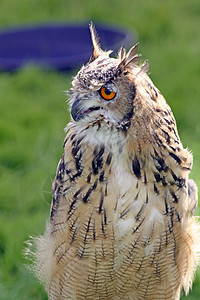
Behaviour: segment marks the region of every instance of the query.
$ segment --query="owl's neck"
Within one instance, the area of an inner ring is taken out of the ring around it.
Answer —
[[[120,160],[127,160],[126,165],[136,157],[140,160],[142,166],[146,160],[146,163],[154,160],[155,159],[165,158],[168,164],[179,171],[184,170],[191,170],[192,158],[186,149],[183,149],[175,129],[171,133],[170,139],[165,130],[165,123],[161,123],[159,127],[155,130],[145,124],[137,122],[133,122],[129,131],[127,128],[113,126],[113,125],[101,120],[89,125],[86,123],[84,127],[83,124],[75,123],[74,122],[70,124],[70,131],[74,134],[78,136],[85,145],[96,146],[103,147],[107,152],[112,154],[116,162],[120,164]],[[145,130],[142,129],[145,125]]]
[[[120,154],[126,151],[125,146],[126,148],[127,137],[126,130],[122,128],[118,128],[114,126],[103,121],[104,122],[96,122],[95,124],[82,126],[83,125],[82,123],[80,127],[78,123],[73,123],[71,127],[71,130],[77,135],[81,138],[84,138],[84,143],[91,145],[97,146],[101,146],[103,145],[108,152],[111,152],[115,155]]]

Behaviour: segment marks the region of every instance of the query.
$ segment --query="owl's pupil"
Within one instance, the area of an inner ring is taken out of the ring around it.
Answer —
[[[106,95],[110,95],[112,91],[108,88],[105,88],[105,93]]]

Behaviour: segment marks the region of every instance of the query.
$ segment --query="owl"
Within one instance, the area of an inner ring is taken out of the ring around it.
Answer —
[[[170,108],[161,94],[147,75],[148,68],[146,63],[139,64],[140,55],[136,54],[137,45],[133,46],[128,53],[122,46],[116,58],[110,57],[111,51],[103,51],[100,46],[94,26],[90,25],[93,51],[89,62],[83,66],[73,80],[69,96],[69,102],[72,118],[66,129],[67,133],[64,143],[64,154],[60,160],[52,187],[53,196],[50,215],[50,221],[43,236],[36,238],[35,270],[38,277],[45,287],[50,300],[79,299],[94,299],[175,300],[180,299],[182,288],[187,294],[192,285],[194,273],[198,263],[199,243],[199,225],[193,214],[197,204],[197,188],[195,182],[187,178],[192,166],[192,155],[183,147],[178,134],[175,120]]]

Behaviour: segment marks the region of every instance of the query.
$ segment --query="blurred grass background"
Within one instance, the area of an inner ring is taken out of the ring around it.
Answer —
[[[38,235],[43,232],[49,213],[51,198],[51,183],[56,171],[56,167],[62,152],[62,146],[65,135],[63,129],[70,118],[65,101],[65,90],[69,89],[73,73],[58,73],[54,71],[45,71],[30,65],[15,74],[0,73],[0,298],[4,300],[11,299],[47,299],[46,294],[33,275],[29,273],[25,266],[26,262],[23,256],[24,242],[32,235]],[[199,81],[200,77],[200,5],[199,0],[159,0],[140,1],[132,0],[85,0],[34,0],[0,0],[0,29],[7,27],[40,23],[59,22],[101,22],[137,32],[140,44],[139,51],[143,54],[143,58],[149,60],[151,67],[151,77],[156,85],[161,91],[172,108],[176,118],[180,135],[184,146],[192,150],[194,157],[194,165],[191,174],[200,187],[199,177],[200,167],[200,107],[199,103],[200,87]],[[192,291],[187,298],[189,300],[200,299],[200,275],[197,275]]]

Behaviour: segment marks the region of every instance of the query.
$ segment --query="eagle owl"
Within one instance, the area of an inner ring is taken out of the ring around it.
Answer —
[[[188,293],[198,261],[199,226],[193,214],[197,204],[197,188],[194,180],[187,180],[192,166],[192,156],[182,145],[177,132],[176,123],[170,108],[161,94],[148,77],[146,64],[138,64],[139,57],[136,53],[137,44],[128,52],[122,47],[119,51],[117,58],[110,57],[111,51],[103,51],[100,47],[93,25],[90,28],[93,45],[93,53],[88,63],[82,67],[73,80],[69,96],[72,118],[67,128],[67,134],[64,144],[64,153],[59,163],[52,188],[53,197],[49,224],[44,235],[36,239],[37,248],[36,257],[36,273],[45,286],[50,300],[65,299],[155,299],[179,299],[182,288]]]

